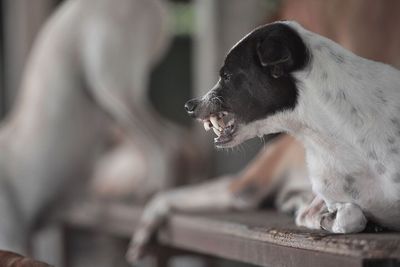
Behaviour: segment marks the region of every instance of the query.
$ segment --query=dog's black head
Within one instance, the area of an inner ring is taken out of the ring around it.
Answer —
[[[296,81],[290,73],[305,68],[310,57],[307,48],[297,32],[286,23],[277,22],[258,28],[249,34],[235,46],[228,54],[220,71],[220,78],[216,85],[201,99],[194,99],[187,102],[185,108],[189,115],[202,121],[207,131],[212,127],[218,136],[215,140],[216,147],[227,147],[235,145],[245,140],[236,140],[240,129],[246,125],[257,120],[264,119],[280,111],[293,109],[297,102],[298,91],[296,87]],[[245,139],[253,137],[248,135],[239,139]]]

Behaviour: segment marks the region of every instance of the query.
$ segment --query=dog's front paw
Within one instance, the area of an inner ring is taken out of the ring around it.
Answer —
[[[342,234],[362,232],[365,228],[367,223],[367,220],[363,212],[360,207],[352,203],[343,203],[339,205],[336,213],[336,217],[332,226],[332,231],[330,232],[337,233],[342,233]]]
[[[336,205],[338,209],[332,212],[327,212],[322,214],[320,222],[321,228],[332,233],[342,234],[349,233],[355,233],[360,232],[364,230],[366,226],[367,220],[362,211],[357,205],[350,203],[342,203]]]
[[[169,204],[166,195],[160,194],[155,196],[145,208],[142,215],[139,226],[135,231],[130,244],[127,252],[126,257],[129,263],[135,263],[141,259],[144,255],[147,247],[152,237],[157,230],[160,225],[164,222],[169,212]]]

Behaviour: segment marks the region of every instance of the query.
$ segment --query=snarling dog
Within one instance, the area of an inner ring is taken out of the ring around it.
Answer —
[[[286,133],[294,137],[304,145],[307,164],[307,172],[315,197],[307,206],[299,207],[296,217],[296,224],[310,228],[323,229],[335,233],[352,233],[361,231],[366,227],[367,219],[394,230],[400,230],[400,172],[399,168],[400,118],[398,114],[400,110],[400,72],[387,65],[361,58],[328,39],[306,30],[296,22],[276,22],[256,29],[239,41],[229,52],[220,71],[220,80],[204,97],[187,102],[185,108],[189,114],[203,123],[206,130],[213,129],[217,136],[214,141],[217,148],[230,148],[251,138],[276,133]],[[140,228],[131,248],[131,256],[138,256],[148,235],[149,225],[153,226],[155,214],[162,214],[172,207],[186,205],[176,204],[171,195],[154,201],[145,212],[142,220],[144,225]],[[232,205],[235,201],[229,200],[230,194],[221,195],[211,194],[217,198],[223,198]],[[287,152],[296,142],[279,148]]]
[[[400,109],[400,72],[390,66],[358,57],[330,40],[308,31],[295,22],[277,22],[254,30],[233,47],[227,56],[220,73],[220,79],[214,88],[201,99],[196,99],[186,103],[186,108],[190,115],[202,121],[206,128],[213,126],[218,136],[214,142],[218,148],[232,147],[252,137],[281,132],[286,132],[302,141],[305,147],[310,181],[316,196],[308,210],[314,209],[322,210],[319,216],[308,217],[301,213],[297,220],[298,224],[313,228],[322,228],[335,233],[352,233],[362,231],[369,219],[391,229],[400,230],[400,172],[399,168],[400,120],[398,113]]]
[[[90,172],[104,139],[108,138],[111,127],[116,124],[126,131],[128,138],[132,135],[148,166],[147,180],[151,193],[169,187],[173,174],[172,159],[179,142],[180,130],[159,117],[149,104],[147,92],[150,71],[168,45],[168,39],[166,7],[159,0],[72,0],[65,2],[49,20],[38,37],[26,66],[19,96],[10,114],[2,125],[0,135],[0,248],[26,254],[28,237],[40,212],[64,192],[69,185],[76,183]],[[139,187],[140,191],[144,192],[149,188]]]

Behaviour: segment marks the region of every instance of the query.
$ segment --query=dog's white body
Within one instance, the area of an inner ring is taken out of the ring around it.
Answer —
[[[261,135],[276,132],[285,131],[301,140],[305,147],[310,179],[312,183],[313,190],[326,204],[329,212],[337,212],[337,219],[332,227],[334,232],[352,232],[362,230],[365,225],[365,216],[385,226],[395,229],[400,229],[400,115],[400,72],[390,66],[359,57],[341,47],[330,40],[306,30],[295,22],[287,23],[296,30],[311,51],[312,57],[310,67],[305,70],[294,73],[299,82],[299,93],[298,104],[294,110],[279,113],[264,120],[260,120],[248,125],[236,140],[244,140],[249,135]],[[297,222],[313,228],[320,228],[319,222],[301,222]],[[354,217],[359,218],[353,223]]]
[[[33,222],[40,211],[56,196],[60,194],[72,180],[88,175],[97,154],[99,145],[115,122],[132,134],[148,163],[148,182],[152,192],[165,188],[170,180],[171,169],[168,160],[178,142],[175,128],[164,123],[149,106],[146,92],[150,68],[163,52],[167,44],[166,17],[165,9],[158,0],[70,0],[65,3],[48,22],[38,38],[26,67],[19,97],[10,115],[2,126],[0,136],[0,249],[24,252],[26,247],[26,239]],[[147,188],[137,188],[143,192]]]

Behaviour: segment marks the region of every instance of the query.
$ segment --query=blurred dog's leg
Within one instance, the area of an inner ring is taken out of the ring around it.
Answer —
[[[129,250],[127,258],[130,262],[134,262],[141,257],[144,249],[152,235],[172,210],[188,211],[211,210],[227,210],[233,208],[245,208],[242,202],[236,202],[236,198],[229,189],[234,177],[224,177],[213,181],[204,183],[200,185],[189,186],[173,190],[157,194],[146,206],[142,215],[139,227],[135,232]]]
[[[278,179],[286,173],[294,173],[296,169],[305,169],[304,162],[304,153],[301,145],[289,136],[284,135],[270,145],[255,159],[254,159],[238,178],[232,177],[223,177],[216,180],[195,186],[185,187],[156,195],[144,210],[139,228],[135,232],[127,256],[130,262],[134,262],[141,257],[148,242],[151,236],[165,219],[169,212],[175,210],[184,211],[246,209],[250,209],[256,207],[274,188],[278,183]],[[306,176],[296,178],[306,179]]]
[[[167,46],[169,37],[167,29],[166,9],[161,1],[125,0],[111,1],[99,0],[94,8],[89,1],[82,1],[81,5],[84,10],[88,11],[83,23],[83,45],[82,49],[84,71],[86,75],[89,88],[96,102],[120,124],[128,133],[134,137],[146,158],[146,162],[150,162],[148,178],[158,182],[156,190],[160,190],[171,185],[173,178],[172,158],[179,146],[181,130],[162,119],[155,111],[149,101],[147,92],[150,70]]]

